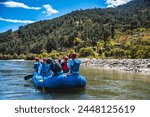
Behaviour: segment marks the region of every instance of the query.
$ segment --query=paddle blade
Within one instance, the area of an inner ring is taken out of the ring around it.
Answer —
[[[34,75],[28,75],[23,78],[26,80],[31,79],[33,76]]]

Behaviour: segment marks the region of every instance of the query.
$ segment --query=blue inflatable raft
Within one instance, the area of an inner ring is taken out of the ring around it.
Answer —
[[[33,81],[36,86],[40,88],[44,87],[47,88],[52,89],[56,88],[54,89],[59,88],[59,89],[62,88],[84,88],[86,84],[86,80],[85,77],[82,76],[78,74],[72,74],[74,75],[68,74],[63,74],[56,76],[51,76],[43,77],[43,76],[36,73],[35,72],[32,78]]]

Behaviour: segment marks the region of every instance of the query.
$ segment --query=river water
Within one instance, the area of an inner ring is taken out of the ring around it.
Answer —
[[[134,73],[120,72],[121,71],[106,70],[89,67],[81,66],[81,70],[80,73],[84,76],[85,76],[87,80],[87,84],[85,89],[81,91],[77,92],[48,92],[48,93],[38,89],[35,87],[32,81],[26,81],[24,80],[24,76],[32,74],[33,70],[33,61],[21,61],[16,60],[8,61],[1,60],[0,63],[0,100],[108,100],[150,100],[150,75]]]

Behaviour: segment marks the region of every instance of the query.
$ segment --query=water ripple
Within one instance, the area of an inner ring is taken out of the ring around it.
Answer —
[[[101,99],[106,100],[122,100],[126,99],[126,100],[130,99],[134,100],[139,99],[141,100],[150,99],[150,80],[148,75],[139,74],[131,73],[118,72],[113,70],[102,70],[94,68],[86,67],[86,69],[83,65],[81,68],[81,74],[87,78],[87,85],[85,90],[80,92],[74,92],[70,93],[64,92],[63,93],[57,92],[43,92],[43,91],[36,88],[31,81],[26,81],[24,80],[24,76],[32,74],[33,70],[33,61],[16,61],[18,60],[10,61],[1,61],[0,59],[0,66],[2,66],[0,69],[0,83],[1,81],[0,90],[0,100],[5,100],[9,99],[14,100],[80,100],[94,100],[92,99],[99,100]]]

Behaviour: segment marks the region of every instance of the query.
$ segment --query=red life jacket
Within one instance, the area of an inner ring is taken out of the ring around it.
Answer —
[[[62,69],[64,71],[70,70],[69,69],[67,65],[67,62],[65,61],[61,64],[63,64]]]

